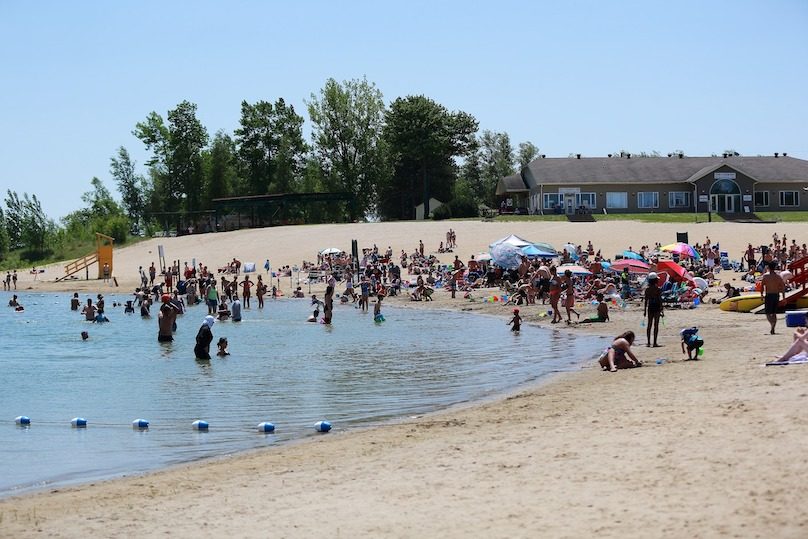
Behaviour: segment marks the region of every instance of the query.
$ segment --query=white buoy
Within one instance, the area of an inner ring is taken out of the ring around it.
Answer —
[[[87,421],[85,418],[77,417],[76,417],[71,420],[71,423],[72,427],[79,428],[83,428],[87,427]]]
[[[132,427],[135,429],[148,429],[149,427],[149,421],[144,419],[137,419],[132,422]]]
[[[261,432],[266,433],[270,433],[274,432],[275,428],[274,424],[270,422],[262,422],[258,424],[258,431]]]
[[[316,432],[326,433],[330,431],[332,427],[331,423],[325,420],[321,421],[319,421],[314,425]]]
[[[19,425],[24,426],[30,425],[30,418],[27,416],[19,416],[15,418],[15,424]]]
[[[192,426],[194,430],[203,431],[207,431],[209,427],[209,423],[203,420],[197,420],[192,423]]]

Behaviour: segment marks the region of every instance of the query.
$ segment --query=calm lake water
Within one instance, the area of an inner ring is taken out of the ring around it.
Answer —
[[[581,361],[593,358],[606,341],[601,338],[568,334],[524,326],[520,335],[513,335],[502,319],[458,313],[384,307],[385,322],[378,324],[354,307],[335,305],[333,327],[305,322],[311,311],[308,299],[267,301],[265,309],[245,310],[242,323],[217,322],[213,328],[214,342],[221,336],[229,338],[231,356],[200,363],[193,358],[193,342],[207,308],[197,305],[179,319],[174,343],[158,344],[156,315],[148,320],[111,307],[113,301],[126,299],[124,295],[106,297],[108,324],[91,324],[69,309],[69,295],[19,292],[24,314],[6,307],[10,294],[0,294],[0,333],[3,345],[0,375],[0,448],[0,496],[35,488],[92,480],[146,471],[177,463],[253,449],[316,435],[312,425],[323,418],[332,422],[335,431],[364,426],[494,396],[552,373],[575,369]],[[276,424],[276,434],[259,434],[255,426],[264,420]],[[130,423],[138,417],[152,422],[148,431],[133,430]],[[209,422],[210,432],[194,432],[190,424],[199,418]],[[13,419],[20,414],[31,417],[31,428],[16,427]],[[70,428],[70,419],[77,416],[88,419],[87,429]],[[83,329],[91,333],[88,342],[80,339]]]

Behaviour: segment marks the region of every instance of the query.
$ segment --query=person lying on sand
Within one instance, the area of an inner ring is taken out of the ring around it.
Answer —
[[[781,363],[787,363],[789,359],[801,353],[808,355],[808,328],[804,327],[799,327],[795,329],[793,336],[793,342],[790,348],[780,357],[772,364]]]

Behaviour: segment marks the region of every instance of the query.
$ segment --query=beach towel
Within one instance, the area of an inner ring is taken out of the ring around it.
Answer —
[[[773,362],[769,362],[764,365],[768,366],[780,366],[800,364],[804,364],[808,363],[808,357],[805,353],[801,353],[791,357],[787,361],[780,362],[775,361]]]
[[[255,263],[250,262],[246,262],[243,269],[244,273],[248,273],[255,272],[256,270]]]

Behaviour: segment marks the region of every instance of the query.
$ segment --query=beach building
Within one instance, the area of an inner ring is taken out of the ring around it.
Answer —
[[[517,174],[500,179],[496,193],[500,202],[512,200],[511,211],[535,214],[557,213],[562,214],[595,213],[714,212],[729,216],[751,214],[757,211],[783,211],[808,210],[808,161],[777,153],[771,156],[752,157],[726,154],[715,157],[689,157],[674,153],[666,157],[638,157],[625,153],[606,157],[584,157],[580,155],[564,158],[547,158],[543,156],[531,162]]]

